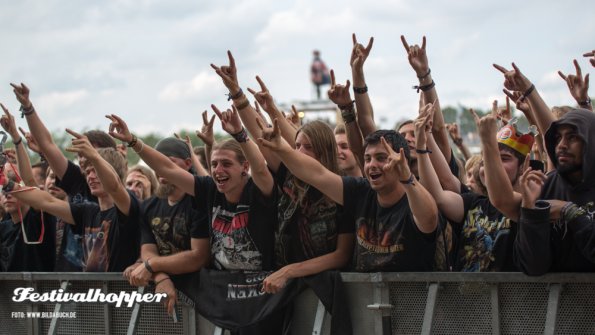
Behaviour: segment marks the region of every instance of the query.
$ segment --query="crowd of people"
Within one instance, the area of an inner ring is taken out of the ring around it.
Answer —
[[[501,109],[495,101],[490,114],[480,117],[473,111],[481,144],[481,154],[472,156],[455,124],[446,124],[426,50],[426,37],[420,45],[412,45],[402,36],[405,54],[419,82],[415,89],[420,98],[419,116],[392,129],[377,129],[363,69],[373,47],[373,37],[365,47],[354,36],[350,62],[353,78],[339,85],[331,69],[329,97],[341,112],[342,122],[334,126],[317,120],[302,124],[295,109],[286,115],[279,109],[263,80],[256,76],[261,91],[246,89],[253,96],[254,106],[240,85],[234,56],[228,51],[228,65],[211,65],[229,93],[230,107],[221,110],[212,104],[213,117],[203,114],[203,126],[196,134],[206,145],[194,149],[189,138],[163,138],[152,148],[137,137],[121,115],[109,114],[107,132],[95,129],[81,134],[67,128],[73,140],[66,150],[78,154],[78,165],[66,158],[43,122],[43,106],[34,107],[26,84],[11,84],[30,132],[17,128],[13,115],[5,107],[0,123],[14,144],[14,150],[5,150],[0,178],[3,220],[0,224],[0,271],[122,272],[132,286],[154,285],[157,292],[168,293],[167,310],[172,314],[178,294],[172,277],[207,269],[218,271],[267,271],[260,290],[273,295],[281,291],[290,280],[333,270],[364,272],[389,271],[521,271],[533,276],[555,271],[595,271],[595,150],[588,149],[595,138],[595,117],[588,94],[589,74],[583,76],[578,62],[574,60],[576,74],[560,73],[578,107],[548,107],[535,86],[513,62],[511,69],[494,64],[504,77],[504,93],[529,120],[531,129],[518,129],[509,104]],[[281,329],[283,309],[265,320],[267,329]],[[215,116],[230,137],[217,143],[213,135]],[[127,166],[126,150],[134,150],[146,165]],[[242,334],[262,331],[263,323],[239,330]],[[41,162],[32,166],[26,146],[40,157]],[[595,51],[584,54],[595,68]]]

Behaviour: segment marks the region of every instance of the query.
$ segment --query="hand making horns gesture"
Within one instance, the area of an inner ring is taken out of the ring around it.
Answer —
[[[351,81],[347,80],[345,85],[337,84],[335,79],[334,70],[331,69],[330,74],[331,80],[331,84],[330,88],[328,92],[329,99],[334,103],[340,106],[350,104],[352,101],[349,90],[350,86],[350,82]]]
[[[426,51],[426,38],[427,37],[423,36],[422,41],[422,46],[416,45],[409,45],[407,41],[403,35],[401,35],[401,40],[404,47],[407,53],[409,62],[419,78],[421,78],[426,75],[429,71],[429,64]]]
[[[352,36],[353,43],[353,47],[350,60],[350,64],[353,69],[363,70],[363,66],[365,62],[369,55],[373,45],[374,39],[372,36],[369,41],[367,46],[365,48],[362,44],[358,43],[355,33],[353,33]]]
[[[223,66],[219,67],[213,64],[210,65],[215,71],[219,75],[223,81],[224,84],[228,89],[231,95],[239,92],[240,88],[238,81],[237,74],[237,70],[234,58],[231,52],[228,50],[227,55],[228,53],[229,65],[227,66]]]

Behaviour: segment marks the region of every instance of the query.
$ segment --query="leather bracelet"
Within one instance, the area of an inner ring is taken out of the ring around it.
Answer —
[[[420,80],[425,78],[430,75],[431,71],[431,70],[432,69],[428,68],[428,72],[422,76],[417,76]]]
[[[590,97],[587,97],[587,100],[579,102],[578,103],[579,106],[586,107],[590,107],[591,105],[591,101]]]
[[[246,129],[243,126],[242,129],[240,132],[234,134],[230,134],[237,142],[242,143],[246,143],[249,139]]]
[[[368,88],[366,84],[365,86],[361,87],[353,87],[353,90],[355,94],[364,94],[368,92]]]
[[[342,105],[337,105],[338,107],[341,111],[345,110],[349,110],[353,111],[354,110],[354,106],[355,100],[352,100],[352,101],[346,104]]]
[[[19,110],[21,111],[21,118],[25,117],[23,116],[28,116],[34,113],[35,111],[35,110],[32,104],[27,110],[22,104]]]
[[[424,85],[418,86],[420,85],[413,86],[413,89],[416,89],[418,94],[420,90],[424,92],[425,92],[435,87],[435,83],[433,79],[432,82],[430,84]]]
[[[399,180],[400,182],[401,183],[405,185],[412,185],[414,183],[414,179],[415,179],[414,175],[411,173],[410,177],[406,180]]]
[[[240,89],[234,96],[230,91],[227,95],[228,98],[227,101],[234,100],[239,98],[243,95],[243,91],[240,87]]]
[[[422,150],[424,149],[415,149],[415,152],[419,154],[427,154],[432,153],[432,151],[428,149]]]
[[[139,139],[135,136],[137,135],[132,134],[132,138],[130,142],[127,143],[127,147],[134,147],[136,144],[138,140]]]
[[[243,109],[249,106],[250,104],[249,100],[247,98],[241,102],[236,104],[234,101],[234,104],[235,106],[238,111]]]
[[[21,144],[22,142],[22,137],[20,137],[17,141],[13,141],[13,143],[15,147]]]
[[[170,277],[166,277],[162,279],[156,282],[155,281],[155,286],[156,286],[162,282],[169,279],[170,281],[171,279]]]
[[[147,271],[149,271],[152,275],[154,272],[154,271],[150,265],[149,262],[148,258],[147,260],[144,261],[144,265]]]
[[[534,90],[535,89],[535,85],[533,83],[520,97],[519,99],[521,102],[525,100]]]

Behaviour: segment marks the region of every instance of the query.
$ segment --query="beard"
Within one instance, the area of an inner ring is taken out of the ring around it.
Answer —
[[[569,164],[563,163],[563,164],[558,162],[557,166],[556,167],[558,173],[563,175],[565,174],[569,174],[583,170],[582,169],[582,165],[578,164]]]
[[[155,195],[160,198],[164,199],[166,198],[174,192],[176,188],[174,185],[170,184],[159,184],[155,192]]]

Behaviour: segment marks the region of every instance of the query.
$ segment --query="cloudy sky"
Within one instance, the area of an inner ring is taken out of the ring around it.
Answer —
[[[254,76],[259,73],[278,102],[304,101],[314,97],[309,81],[309,67],[312,49],[321,49],[323,60],[336,71],[338,80],[350,78],[349,58],[351,47],[351,33],[355,32],[362,41],[375,36],[374,47],[365,67],[370,93],[377,117],[383,120],[381,126],[390,127],[399,119],[416,115],[417,97],[410,88],[416,81],[399,38],[403,33],[412,44],[427,35],[430,65],[443,106],[460,104],[486,109],[494,98],[502,99],[501,88],[503,78],[490,65],[495,62],[508,67],[513,60],[535,84],[551,105],[573,103],[556,70],[573,71],[572,59],[577,58],[585,72],[594,70],[581,55],[595,48],[595,2],[585,0],[545,1],[476,1],[398,0],[356,1],[256,0],[242,1],[124,0],[102,1],[31,0],[19,1],[0,0],[0,39],[2,43],[0,81],[5,89],[0,89],[0,100],[16,113],[18,106],[8,83],[24,82],[31,88],[32,101],[50,129],[107,127],[108,122],[103,116],[108,113],[121,114],[136,133],[157,132],[166,135],[181,128],[195,129],[201,126],[200,113],[212,103],[226,107],[225,88],[209,65],[227,63],[226,49],[235,55],[242,87],[258,88]]]

